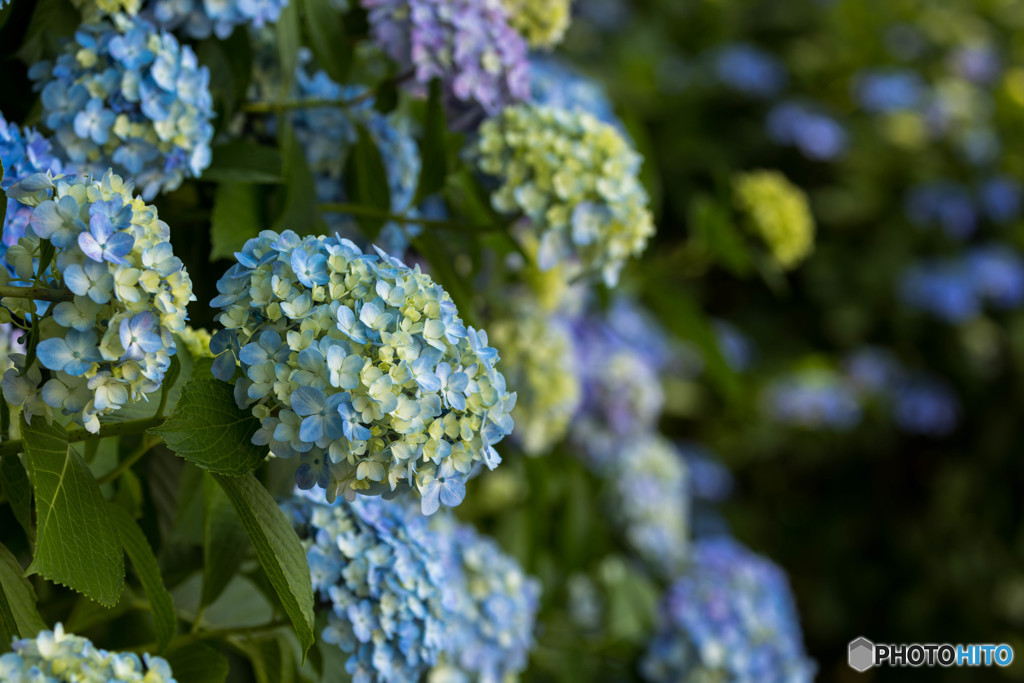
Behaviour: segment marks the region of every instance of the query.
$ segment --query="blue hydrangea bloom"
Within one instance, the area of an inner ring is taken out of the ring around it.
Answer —
[[[615,114],[613,106],[601,84],[585,77],[559,59],[548,56],[535,55],[531,58],[529,66],[531,91],[531,102],[537,105],[570,111],[581,111],[586,112],[604,122],[621,128],[621,124]]]
[[[909,191],[905,203],[905,211],[908,218],[914,225],[924,228],[939,226],[952,238],[962,240],[972,235],[976,230],[978,218],[973,199],[968,189],[956,183],[945,181],[937,181],[916,186]]]
[[[411,72],[410,88],[414,94],[425,97],[431,80],[440,79],[450,122],[457,129],[472,129],[483,117],[496,114],[508,105],[529,99],[529,79],[526,41],[510,26],[503,0],[363,0],[362,4],[367,9],[373,37],[385,52],[398,63],[400,72]]]
[[[347,159],[358,138],[357,124],[364,126],[379,150],[385,166],[393,213],[400,215],[415,215],[413,204],[420,172],[420,158],[418,148],[408,129],[408,121],[397,115],[384,116],[374,109],[372,99],[367,99],[353,106],[296,109],[290,116],[295,134],[304,151],[313,176],[318,200],[325,203],[343,203],[347,201],[344,174]],[[342,86],[332,81],[324,71],[309,72],[304,65],[299,67],[296,76],[296,99],[351,100],[365,95],[366,89],[361,86]],[[403,253],[407,247],[409,238],[419,234],[420,227],[413,224],[401,225],[388,221],[374,242],[390,253]],[[331,211],[324,216],[332,231],[355,240],[361,237],[357,224],[351,217]]]
[[[847,356],[844,362],[844,372],[857,390],[866,395],[880,395],[888,393],[903,379],[904,371],[898,360],[888,350],[872,346],[868,346],[856,350]]]
[[[163,29],[180,31],[194,39],[203,39],[213,35],[221,39],[227,39],[237,26],[251,26],[259,29],[266,24],[276,22],[289,0],[221,0],[217,2],[206,0],[154,0],[147,9],[146,15]]]
[[[829,116],[807,106],[793,102],[783,102],[772,108],[768,115],[766,124],[769,136],[778,144],[797,147],[806,158],[817,161],[834,161],[845,153],[848,140],[846,131],[840,123]]]
[[[688,556],[690,507],[688,474],[684,458],[670,442],[658,435],[637,438],[620,442],[617,455],[604,469],[604,475],[613,488],[612,501],[608,508],[628,542],[645,562],[665,576],[676,576]]]
[[[686,572],[670,588],[662,604],[660,627],[644,658],[641,671],[645,679],[654,683],[671,683],[684,680],[783,681],[794,683],[813,680],[816,665],[805,655],[796,607],[785,575],[779,567],[728,538],[700,540],[694,546],[692,561]]]
[[[176,349],[173,334],[184,331],[187,304],[195,299],[190,278],[170,246],[168,225],[158,219],[156,209],[131,194],[134,187],[109,171],[99,181],[88,178],[52,178],[37,173],[10,187],[8,195],[21,196],[31,212],[27,234],[3,254],[0,281],[6,281],[7,269],[16,273],[13,282],[24,287],[38,280],[42,286],[67,291],[70,300],[47,305],[24,299],[4,299],[11,313],[24,322],[40,315],[40,339],[33,364],[27,368],[25,355],[12,355],[14,367],[3,374],[2,393],[10,404],[22,407],[27,420],[40,413],[50,420],[56,410],[96,433],[100,418],[159,389]],[[43,239],[55,246],[54,268],[38,273]],[[45,385],[42,381],[43,368],[48,371]]]
[[[200,65],[191,47],[180,45],[174,36],[139,18],[129,19],[119,14],[112,24],[104,22],[81,26],[55,63],[41,61],[29,71],[42,93],[43,123],[54,132],[57,149],[81,171],[101,175],[109,168],[126,177],[133,178],[145,200],[151,200],[158,192],[176,189],[186,177],[197,177],[210,163],[213,109],[207,68]]]
[[[966,256],[967,269],[972,283],[979,295],[997,308],[1010,309],[1019,307],[1024,300],[1024,261],[1019,252],[1008,246],[999,244],[990,244],[973,248]]]
[[[397,501],[363,497],[330,505],[315,501],[314,495],[297,495],[282,505],[304,540],[315,593],[319,600],[331,606],[322,639],[349,654],[346,669],[356,683],[417,681],[434,665],[450,643],[450,606],[457,604],[459,585],[445,574],[443,538],[429,530],[427,518]]]
[[[1021,216],[1022,207],[1024,207],[1024,189],[1018,181],[1008,176],[996,176],[986,180],[979,189],[979,201],[985,213],[992,222],[999,224],[1008,223],[1015,220]]]
[[[904,274],[900,286],[900,296],[907,305],[915,309],[929,313],[942,320],[952,323],[960,323],[975,317],[980,312],[981,306],[977,290],[971,279],[971,274],[964,264],[958,261],[936,261],[911,265]]]
[[[713,327],[720,351],[726,363],[735,372],[743,372],[749,369],[754,360],[755,352],[753,342],[734,325],[724,320],[714,320]]]
[[[1002,69],[1001,61],[997,52],[992,45],[981,43],[979,44],[963,46],[954,51],[950,57],[950,64],[953,70],[961,77],[976,84],[985,85],[992,83],[999,75]]]
[[[776,379],[767,388],[763,396],[762,405],[764,412],[772,419],[783,424],[815,429],[849,430],[859,424],[862,412],[858,398],[852,386],[840,375],[834,371],[822,368],[813,368],[794,372]]]
[[[713,71],[718,81],[727,88],[753,97],[766,98],[776,95],[785,87],[787,80],[787,73],[782,63],[772,55],[751,45],[743,44],[729,44],[717,48],[712,56]]]
[[[23,128],[8,122],[0,112],[0,154],[4,167],[4,177],[0,185],[0,189],[6,191],[15,183],[37,173],[58,175],[67,170],[53,152],[51,143],[47,138],[31,128]],[[0,245],[0,254],[9,246],[14,244],[25,235],[32,209],[12,199],[6,199],[7,205],[6,217],[3,224],[3,236]]]
[[[922,103],[926,94],[924,82],[919,75],[909,70],[897,69],[875,69],[861,73],[855,78],[853,87],[855,98],[862,108],[873,113],[888,113],[896,111],[917,109]]]
[[[451,640],[429,677],[430,683],[503,683],[517,678],[527,665],[529,653],[534,643],[533,630],[539,604],[540,582],[526,575],[516,561],[503,553],[496,542],[482,535],[471,526],[456,523],[450,515],[436,518],[432,529],[440,536],[445,552],[446,581],[457,585],[452,594],[455,603],[447,605]]]
[[[957,424],[960,410],[958,398],[945,383],[935,378],[923,376],[914,376],[905,381],[895,394],[894,414],[898,427],[904,432],[935,437],[945,436],[953,431]]]
[[[64,681],[135,683],[175,683],[169,663],[163,658],[145,654],[111,652],[98,648],[87,638],[66,633],[59,622],[52,631],[46,630],[31,639],[14,639],[11,646],[13,651],[0,656],[0,679],[6,683],[57,683]]]
[[[699,539],[729,534],[729,524],[718,509],[720,504],[731,496],[734,484],[732,474],[722,461],[708,449],[695,443],[686,442],[677,444],[677,448],[685,460],[689,485],[688,493],[691,503],[691,524],[693,538]]]
[[[464,326],[449,295],[418,268],[411,268],[378,249],[376,254],[365,254],[349,240],[264,231],[248,242],[217,286],[220,293],[210,304],[223,310],[216,316],[224,328],[213,337],[214,375],[229,380],[239,363],[243,374],[234,387],[239,407],[249,407],[262,424],[252,442],[269,446],[275,456],[297,458],[296,483],[300,488],[325,487],[331,500],[340,495],[393,493],[414,487],[421,495],[424,514],[432,514],[440,505],[455,506],[464,498],[466,477],[480,462],[493,469],[501,460],[493,446],[511,431],[515,393],[510,395],[485,332]]]

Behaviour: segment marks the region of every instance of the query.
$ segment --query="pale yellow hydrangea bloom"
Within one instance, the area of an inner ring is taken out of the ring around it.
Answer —
[[[513,28],[526,38],[531,47],[549,49],[561,42],[569,26],[571,18],[571,0],[502,0],[509,15],[509,22]]]
[[[763,240],[779,264],[786,269],[794,268],[813,250],[815,225],[806,196],[802,190],[791,183],[778,171],[761,170],[738,174],[733,180],[734,196],[737,207],[748,219],[751,230]]]

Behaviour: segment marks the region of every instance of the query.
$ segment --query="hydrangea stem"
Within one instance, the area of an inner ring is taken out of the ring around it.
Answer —
[[[98,432],[93,434],[82,427],[77,427],[67,430],[67,439],[69,443],[88,441],[113,436],[143,433],[149,429],[160,425],[165,419],[161,416],[102,424]],[[17,454],[24,451],[24,440],[18,440],[0,442],[0,457]]]
[[[330,107],[351,107],[371,99],[376,95],[375,91],[368,90],[355,97],[346,99],[327,99],[309,98],[271,102],[250,102],[242,105],[242,111],[249,113],[271,113],[294,109],[308,109]]]
[[[36,286],[27,287],[6,285],[0,287],[0,298],[16,298],[34,300],[40,300],[53,302],[74,301],[74,294],[67,290],[62,290]]]

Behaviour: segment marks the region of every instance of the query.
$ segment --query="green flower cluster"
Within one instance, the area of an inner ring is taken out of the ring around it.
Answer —
[[[734,197],[738,208],[748,219],[751,230],[765,242],[782,268],[790,269],[799,264],[813,249],[815,225],[806,196],[802,190],[788,181],[784,175],[776,171],[760,170],[736,175],[733,182]]]
[[[512,27],[526,39],[532,48],[551,48],[561,42],[569,26],[571,19],[571,0],[503,0]]]
[[[567,260],[577,259],[587,271],[598,271],[609,286],[615,285],[626,259],[640,255],[655,230],[648,204],[648,197],[638,178],[642,159],[617,129],[585,112],[524,105],[509,108],[482,124],[477,149],[479,169],[501,181],[492,195],[492,204],[499,213],[522,214],[539,237],[538,265],[545,271]]]

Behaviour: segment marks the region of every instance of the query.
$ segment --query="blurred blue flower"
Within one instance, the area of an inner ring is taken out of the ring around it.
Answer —
[[[1008,176],[995,176],[984,181],[979,190],[979,201],[986,214],[992,222],[999,224],[1011,222],[1020,217],[1022,206],[1024,206],[1024,189],[1017,180]]]
[[[227,39],[238,26],[250,26],[258,29],[269,23],[275,23],[289,0],[176,0],[154,0],[147,6],[146,16],[163,28],[170,30],[180,30],[190,37],[196,39],[208,38],[212,34],[222,40]]]
[[[960,411],[958,399],[948,386],[939,380],[931,377],[916,376],[907,380],[898,390],[895,397],[894,414],[897,424],[902,431],[909,433],[937,437],[948,435],[956,428]]]
[[[16,183],[34,174],[45,174],[58,175],[66,171],[62,163],[54,154],[50,141],[33,129],[20,127],[7,121],[0,112],[0,154],[4,167],[4,176],[0,185],[0,189],[7,191]],[[18,239],[24,235],[33,211],[30,207],[20,203],[13,197],[0,200],[6,202],[7,208],[2,228],[2,242],[0,242],[0,257],[7,247],[17,243]]]
[[[951,238],[962,240],[972,235],[976,230],[978,217],[974,202],[968,189],[960,184],[949,181],[935,181],[914,186],[906,195],[905,210],[908,219],[917,227],[928,228],[938,225]]]
[[[882,395],[891,391],[903,377],[904,373],[902,366],[889,350],[878,347],[868,346],[856,350],[847,356],[844,362],[844,370],[846,375],[859,392],[870,395]]]
[[[966,256],[967,270],[972,284],[979,295],[999,308],[1007,309],[1019,307],[1024,300],[1024,260],[1018,252],[1009,246],[998,244],[991,244],[973,248]]]
[[[1000,74],[1002,66],[999,56],[993,47],[987,43],[958,47],[950,56],[950,64],[953,71],[963,78],[974,83],[985,85],[992,83]]]
[[[911,110],[920,106],[924,98],[925,86],[920,76],[912,71],[900,69],[874,69],[860,73],[854,80],[853,89],[855,98],[862,108],[872,113],[887,113],[902,110]]]
[[[787,74],[784,65],[771,54],[748,44],[729,44],[717,48],[712,56],[714,73],[721,84],[735,91],[755,97],[768,98],[778,94],[786,86]]]
[[[642,662],[641,671],[645,679],[654,683],[674,683],[685,680],[788,681],[795,683],[812,680],[816,666],[804,652],[796,607],[785,574],[775,565],[728,538],[697,540],[688,570],[670,588],[662,603],[659,628]]]
[[[734,325],[724,320],[713,320],[713,326],[720,352],[729,367],[735,372],[743,372],[749,369],[754,359],[755,353],[753,342]]]
[[[961,323],[974,317],[980,312],[981,303],[969,269],[962,263],[955,261],[937,261],[914,264],[905,271],[900,284],[900,295],[904,303],[912,308],[929,313],[949,323]]]
[[[847,142],[847,133],[838,121],[820,112],[799,103],[791,102],[782,102],[769,111],[766,122],[768,134],[777,144],[795,146],[807,158],[817,161],[834,161],[845,153]]]
[[[762,397],[762,408],[770,418],[783,424],[815,429],[849,430],[859,424],[862,412],[858,397],[845,378],[831,369],[813,368],[790,373],[774,380],[766,389]]]
[[[529,66],[532,104],[570,111],[584,111],[604,122],[622,128],[621,123],[616,116],[611,102],[602,85],[598,82],[587,78],[559,59],[545,55],[533,55],[530,60]]]

